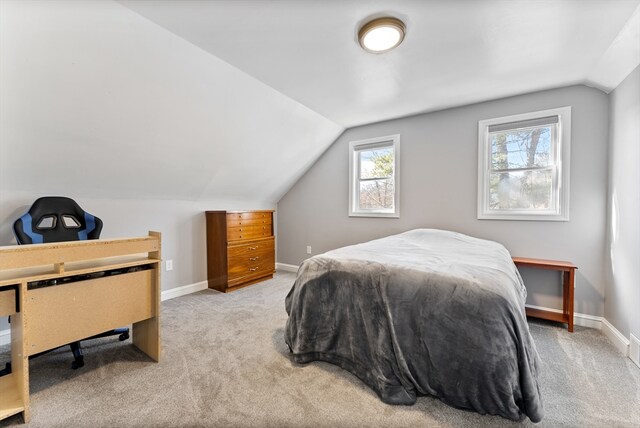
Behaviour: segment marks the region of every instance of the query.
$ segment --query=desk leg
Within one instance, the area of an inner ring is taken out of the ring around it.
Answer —
[[[133,344],[142,351],[154,360],[159,362],[160,354],[159,329],[159,321],[157,317],[149,319],[133,324],[132,328]]]
[[[14,376],[18,394],[24,406],[23,415],[25,423],[30,422],[29,395],[29,363],[25,348],[24,333],[23,327],[24,325],[22,313],[12,314],[11,323],[11,335],[12,339],[11,350],[11,366],[12,372],[11,376]]]
[[[23,417],[26,424],[30,421],[29,394],[29,361],[26,350],[28,333],[26,332],[27,322],[24,309],[26,297],[27,287],[26,283],[20,284],[19,299],[20,312],[11,315],[11,354],[12,374],[9,376],[14,376],[18,394],[24,406]]]
[[[154,306],[153,311],[154,316],[149,319],[134,323],[132,327],[132,338],[133,344],[150,357],[156,361],[160,360],[160,317],[160,276],[159,272],[160,264],[158,263],[152,271],[151,281],[153,285],[154,295],[152,301]]]

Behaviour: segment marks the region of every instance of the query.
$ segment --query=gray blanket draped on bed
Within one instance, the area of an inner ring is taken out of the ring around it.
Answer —
[[[414,404],[417,395],[433,395],[452,406],[519,420],[525,415],[535,422],[542,420],[543,410],[538,383],[539,356],[529,332],[524,309],[526,290],[507,250],[500,244],[442,230],[418,229],[389,237],[332,251],[306,260],[299,269],[297,278],[285,301],[288,316],[285,338],[298,364],[318,360],[336,364],[354,374],[378,393],[382,401],[393,404]]]

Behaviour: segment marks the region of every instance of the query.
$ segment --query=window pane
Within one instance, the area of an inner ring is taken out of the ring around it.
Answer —
[[[490,177],[489,202],[489,208],[493,210],[502,210],[525,209],[542,210],[555,209],[555,205],[553,200],[552,183],[553,170],[536,170],[530,171],[491,173]]]
[[[393,179],[381,179],[379,180],[371,180],[360,182],[359,204],[359,208],[364,210],[387,209],[393,209],[394,205],[394,186]]]
[[[393,150],[392,146],[373,150],[359,151],[360,179],[383,178],[393,177],[393,165],[394,167]]]
[[[552,128],[556,125],[549,125],[524,129],[518,129],[492,133],[489,135],[491,151],[491,160],[492,170],[501,170],[521,168],[540,167],[546,167],[554,163],[553,156],[552,141]]]

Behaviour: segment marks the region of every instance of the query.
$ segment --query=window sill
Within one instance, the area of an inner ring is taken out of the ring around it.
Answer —
[[[546,221],[569,222],[569,215],[551,214],[483,214],[479,213],[477,217],[478,220],[500,220],[523,221]]]
[[[399,213],[395,213],[375,212],[350,212],[348,217],[360,217],[383,218],[399,218]]]

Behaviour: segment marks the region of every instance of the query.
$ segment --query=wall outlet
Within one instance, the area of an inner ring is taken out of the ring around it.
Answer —
[[[311,246],[307,246],[306,249],[306,253],[308,254],[312,254],[312,250]]]
[[[173,261],[171,260],[166,260],[165,263],[165,269],[166,271],[170,271],[173,270]]]

